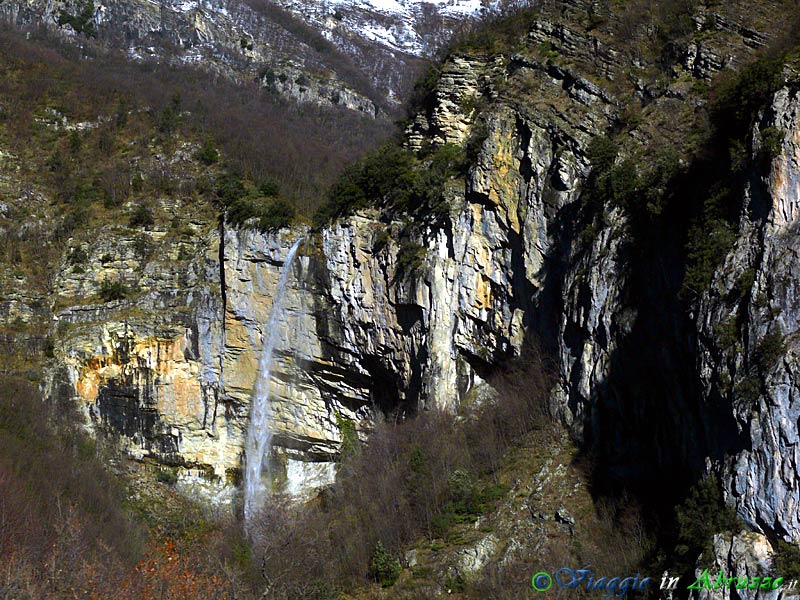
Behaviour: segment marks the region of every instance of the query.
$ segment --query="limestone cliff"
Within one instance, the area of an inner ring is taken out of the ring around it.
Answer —
[[[790,71],[758,123],[748,153],[757,158],[767,129],[784,133],[766,172],[752,168],[741,199],[734,244],[713,268],[710,287],[691,297],[678,297],[686,265],[686,231],[691,217],[679,202],[645,223],[623,203],[598,204],[592,200],[591,140],[613,131],[621,139],[622,159],[647,160],[641,149],[688,138],[694,112],[705,103],[702,91],[717,69],[745,62],[769,36],[708,8],[697,12],[691,41],[676,56],[669,76],[647,74],[632,48],[575,16],[586,4],[574,0],[561,12],[543,12],[521,46],[507,53],[461,52],[447,60],[427,105],[408,127],[405,144],[413,149],[452,143],[470,147],[467,178],[448,182],[443,193],[448,208],[441,216],[409,215],[381,207],[359,211],[315,232],[299,227],[270,234],[220,225],[211,213],[193,219],[189,236],[154,230],[144,235],[112,229],[70,244],[88,256],[80,273],[63,257],[54,312],[57,341],[49,386],[53,394],[77,398],[92,426],[116,432],[132,456],[172,464],[221,493],[231,492],[241,467],[250,398],[273,295],[289,248],[299,235],[306,237],[289,283],[286,314],[271,383],[275,419],[274,460],[285,465],[288,489],[297,492],[328,481],[343,434],[342,419],[354,421],[363,435],[374,418],[436,408],[453,411],[483,394],[487,372],[522,351],[527,334],[537,335],[554,361],[557,378],[551,404],[579,441],[598,452],[610,474],[652,484],[655,474],[719,474],[727,497],[749,527],[770,539],[800,540],[798,442],[798,248],[800,132],[797,81]],[[107,277],[122,275],[139,283],[136,297],[102,304],[84,302]],[[14,299],[6,311],[23,312],[24,300]],[[655,203],[660,190],[637,190]]]

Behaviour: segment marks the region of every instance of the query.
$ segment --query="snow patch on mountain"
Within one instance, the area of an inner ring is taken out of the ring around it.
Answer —
[[[430,33],[425,26],[433,19],[456,21],[480,14],[494,3],[478,0],[276,0],[279,4],[323,32],[329,40],[335,38],[334,31],[353,34],[392,50],[419,56],[427,54],[433,45],[427,38]]]

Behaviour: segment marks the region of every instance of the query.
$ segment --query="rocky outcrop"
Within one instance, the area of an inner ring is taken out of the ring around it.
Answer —
[[[710,568],[697,569],[695,574],[697,581],[691,584],[704,587],[691,591],[689,598],[707,600],[728,600],[732,598],[746,599],[761,598],[776,600],[787,595],[785,589],[748,589],[750,585],[761,586],[761,580],[768,573],[774,572],[774,552],[771,545],[765,536],[752,532],[742,531],[735,534],[718,534],[713,537],[713,563]],[[719,573],[724,573],[724,577],[733,579],[734,583],[726,586],[720,580]],[[789,585],[788,579],[783,585]]]

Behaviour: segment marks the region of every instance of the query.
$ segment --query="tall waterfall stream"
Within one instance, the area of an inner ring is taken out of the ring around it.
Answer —
[[[272,425],[272,414],[270,396],[270,383],[273,364],[273,352],[279,337],[280,327],[285,317],[285,306],[286,290],[292,271],[293,263],[303,238],[299,238],[292,246],[287,254],[274,298],[271,312],[264,337],[257,378],[254,386],[249,425],[246,443],[246,463],[244,483],[244,514],[246,522],[250,522],[262,507],[266,491],[262,478],[262,471],[265,455],[270,449],[273,432]]]

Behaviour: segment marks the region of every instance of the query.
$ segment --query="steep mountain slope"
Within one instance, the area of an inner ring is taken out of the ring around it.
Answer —
[[[449,31],[459,19],[478,14],[485,5],[479,0],[467,0],[426,2],[421,0],[382,1],[378,0],[347,0],[311,2],[296,2],[284,0],[280,3],[326,31],[328,36],[345,35],[351,32],[363,38],[385,46],[390,49],[419,56],[430,55],[448,38]]]
[[[236,81],[260,80],[265,87],[304,102],[344,106],[374,117],[386,106],[383,93],[342,54],[312,29],[293,19],[292,15],[275,7],[270,10],[255,11],[240,3],[132,2],[125,1],[102,4],[78,1],[65,3],[37,2],[31,3],[7,2],[0,7],[0,13],[19,27],[42,26],[62,32],[79,43],[88,38],[97,38],[107,45],[124,50],[132,60],[149,60],[197,66],[225,75]]]
[[[415,2],[400,4],[343,3],[339,5],[299,3],[281,5],[268,0],[183,2],[170,0],[156,3],[125,0],[102,3],[79,0],[63,2],[4,2],[0,8],[0,14],[20,27],[41,25],[79,39],[97,38],[114,47],[122,49],[134,60],[156,60],[199,66],[238,80],[259,79],[266,88],[301,102],[340,105],[372,116],[395,107],[399,98],[405,96],[421,62],[418,57],[429,56],[445,43],[460,20],[476,13],[481,6],[474,0],[452,6]]]

